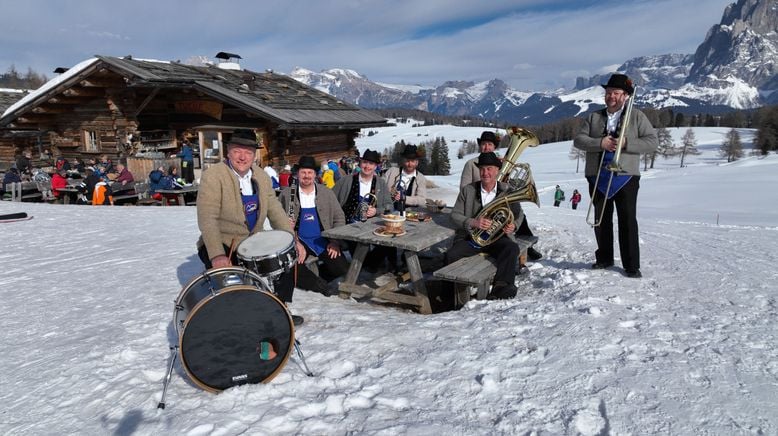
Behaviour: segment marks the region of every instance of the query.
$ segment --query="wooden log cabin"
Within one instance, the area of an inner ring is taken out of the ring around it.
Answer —
[[[286,76],[269,71],[260,73],[242,69],[234,62],[203,66],[193,66],[180,63],[134,59],[130,57],[98,56],[79,63],[6,108],[0,117],[0,170],[9,167],[22,148],[30,148],[35,158],[48,152],[53,157],[80,158],[86,161],[104,154],[113,160],[125,158],[162,160],[179,151],[184,135],[194,145],[196,160],[195,167],[203,168],[224,158],[223,142],[235,128],[253,128],[262,144],[257,158],[262,166],[272,163],[276,166],[296,163],[301,154],[312,155],[319,161],[354,154],[354,139],[361,128],[387,125],[385,119],[374,113],[348,104]],[[142,179],[146,174],[134,174]]]

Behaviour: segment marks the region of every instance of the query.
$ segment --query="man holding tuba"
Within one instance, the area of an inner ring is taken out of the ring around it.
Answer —
[[[604,86],[606,108],[589,114],[585,119],[573,143],[574,147],[586,152],[585,175],[589,184],[589,191],[596,219],[593,224],[598,247],[595,253],[596,259],[592,269],[603,269],[614,265],[613,234],[613,210],[615,205],[618,216],[619,245],[622,264],[628,277],[641,278],[640,267],[638,225],[636,215],[636,206],[640,175],[640,154],[654,152],[658,146],[658,140],[654,129],[645,114],[625,104],[635,92],[632,82],[625,74],[613,74]],[[621,151],[616,150],[621,143]]]
[[[460,180],[460,189],[467,185],[480,180],[480,171],[477,166],[477,157],[467,161],[463,169]],[[477,140],[479,147],[480,153],[494,152],[499,141],[494,132],[488,131],[483,131],[481,135]],[[533,237],[534,235],[528,225],[526,215],[518,224],[516,232],[517,236],[526,236]],[[535,261],[542,258],[542,254],[533,247],[535,246],[530,246],[527,251],[527,255],[529,259]]]
[[[488,299],[507,299],[515,297],[517,289],[514,283],[516,274],[517,257],[520,251],[517,243],[508,237],[500,237],[490,244],[482,246],[474,242],[472,234],[478,230],[489,231],[493,224],[492,217],[480,216],[479,212],[499,195],[510,189],[508,184],[496,181],[502,163],[493,152],[479,154],[476,164],[479,170],[480,180],[466,185],[461,188],[450,217],[457,228],[454,244],[446,253],[446,263],[449,264],[462,258],[484,252],[496,260],[497,270]],[[524,214],[518,201],[508,204],[515,220],[495,231],[511,235],[516,229],[515,223],[524,219]]]

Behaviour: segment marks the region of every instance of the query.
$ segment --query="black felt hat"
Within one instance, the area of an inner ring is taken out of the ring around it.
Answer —
[[[316,164],[316,163],[315,159],[311,156],[301,156],[297,165],[297,170],[305,168],[315,170],[313,171],[318,170],[319,167]]]
[[[495,145],[496,146],[499,142],[497,138],[495,133],[491,131],[485,131],[483,132],[482,132],[481,136],[477,141],[479,145],[484,141],[488,141]]]
[[[633,82],[626,75],[622,74],[612,74],[607,83],[601,86],[604,88],[615,88],[623,90],[628,94],[631,95],[633,94],[634,90]]]
[[[228,147],[229,146],[235,145],[255,148],[255,149],[259,147],[256,138],[256,134],[252,130],[248,129],[238,129],[233,132],[231,137],[227,142]]]
[[[402,157],[408,159],[417,159],[420,157],[419,152],[417,146],[413,145],[406,145],[406,146],[402,153]]]
[[[365,160],[378,164],[381,162],[381,158],[380,154],[376,151],[371,150],[367,148],[360,159]]]
[[[476,164],[479,168],[483,166],[495,166],[499,168],[502,166],[502,162],[499,159],[494,152],[489,152],[485,153],[480,153]]]

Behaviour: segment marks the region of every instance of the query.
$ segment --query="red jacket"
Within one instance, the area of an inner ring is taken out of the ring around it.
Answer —
[[[51,182],[52,190],[55,197],[59,198],[61,194],[59,191],[60,188],[64,188],[68,186],[67,179],[58,173],[55,173],[52,177]]]

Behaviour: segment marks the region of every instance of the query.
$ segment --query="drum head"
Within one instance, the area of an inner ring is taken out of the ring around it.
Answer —
[[[294,332],[291,317],[283,304],[275,296],[249,286],[233,286],[224,289],[215,297],[201,302],[189,315],[180,338],[180,353],[184,368],[192,380],[202,388],[213,392],[217,392],[237,385],[271,381],[287,362],[294,344]],[[273,357],[268,356],[268,350],[272,350]]]
[[[237,246],[237,256],[243,259],[261,259],[268,256],[275,256],[289,247],[294,247],[294,239],[293,235],[285,231],[273,230],[257,232],[244,240]]]

